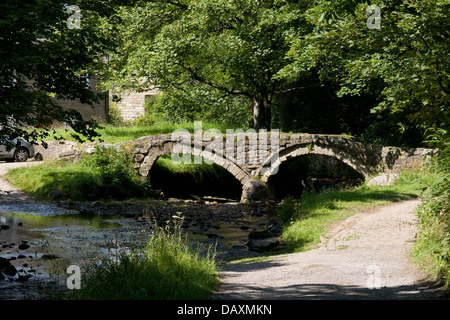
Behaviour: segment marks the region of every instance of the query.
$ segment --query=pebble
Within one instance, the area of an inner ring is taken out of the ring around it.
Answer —
[[[21,243],[23,244],[20,244],[18,248],[21,250],[25,250],[31,247],[30,246],[30,245],[26,243]]]

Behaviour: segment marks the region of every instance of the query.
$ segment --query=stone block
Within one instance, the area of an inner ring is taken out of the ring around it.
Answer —
[[[142,162],[144,160],[145,156],[142,154],[136,154],[135,158],[133,159],[137,162]]]
[[[376,177],[369,181],[367,185],[370,186],[385,186],[389,185],[393,183],[399,178],[399,174],[395,173],[385,173],[381,175]]]

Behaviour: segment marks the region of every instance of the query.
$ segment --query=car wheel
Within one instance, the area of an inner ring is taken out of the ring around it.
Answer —
[[[24,162],[28,160],[29,156],[28,150],[26,148],[22,147],[21,147],[17,149],[14,154],[14,159],[18,162]]]

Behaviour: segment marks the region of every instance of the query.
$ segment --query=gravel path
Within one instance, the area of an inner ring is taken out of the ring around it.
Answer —
[[[322,241],[318,248],[306,252],[277,256],[261,262],[243,263],[235,262],[225,265],[222,271],[223,285],[211,299],[281,299],[285,300],[292,299],[431,299],[442,298],[439,288],[422,273],[410,260],[408,254],[415,238],[417,221],[414,212],[415,207],[419,204],[420,200],[411,200],[378,207],[370,211],[357,214],[337,225]]]
[[[43,162],[35,161],[28,161],[26,162],[0,162],[0,212],[15,212],[30,213],[28,212],[38,213],[44,215],[50,215],[56,213],[74,213],[70,210],[65,210],[54,203],[38,201],[24,193],[24,192],[12,186],[4,179],[1,178],[11,169],[27,166],[31,166],[38,165]]]

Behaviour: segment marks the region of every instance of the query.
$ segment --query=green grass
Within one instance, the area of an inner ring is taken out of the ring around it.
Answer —
[[[121,253],[114,259],[104,259],[101,264],[92,264],[84,267],[81,290],[77,290],[68,298],[87,300],[93,299],[112,300],[180,300],[205,299],[220,285],[220,281],[214,255],[210,248],[206,254],[198,249],[194,249],[186,238],[182,234],[179,227],[175,227],[173,232],[166,228],[156,228],[150,238],[147,246],[130,254]]]
[[[194,122],[178,123],[166,122],[162,121],[161,122],[157,122],[151,125],[137,126],[138,125],[130,126],[118,126],[105,124],[102,129],[96,130],[100,135],[100,139],[107,143],[120,143],[136,139],[143,136],[162,134],[170,134],[179,129],[185,129],[192,133],[194,132]],[[220,130],[224,135],[226,133],[226,129],[232,129],[220,124],[206,122],[202,122],[202,130],[216,129]],[[55,130],[57,136],[61,136],[64,140],[75,141],[75,139],[70,136],[70,133],[65,131],[63,127]]]
[[[417,211],[419,224],[418,225],[419,232],[413,247],[412,254],[413,259],[430,275],[441,281],[448,294],[450,294],[450,161],[449,153],[447,153],[447,164],[440,169],[438,169],[441,176],[434,180],[422,197],[422,201]]]
[[[13,169],[8,172],[6,177],[11,184],[40,200],[50,200],[48,195],[51,190],[59,190],[68,199],[76,201],[107,200],[123,200],[133,198],[142,198],[151,197],[155,195],[147,182],[140,180],[133,166],[132,161],[125,151],[116,150],[112,148],[99,148],[96,152],[77,162],[63,160],[47,161],[40,165]]]
[[[289,198],[285,200],[279,211],[281,218],[284,220],[285,226],[282,237],[289,251],[295,252],[308,250],[317,245],[320,241],[320,237],[325,235],[332,225],[358,212],[391,202],[406,200],[418,197],[421,193],[425,186],[429,185],[437,176],[431,172],[411,171],[406,171],[401,174],[400,179],[393,185],[384,187],[370,186],[365,185],[351,189],[327,191],[319,194],[313,194],[307,193],[303,195],[301,199],[297,199]]]

